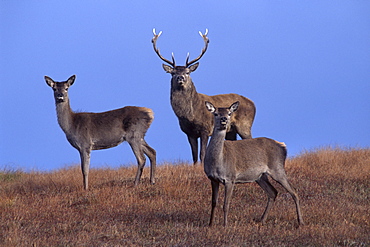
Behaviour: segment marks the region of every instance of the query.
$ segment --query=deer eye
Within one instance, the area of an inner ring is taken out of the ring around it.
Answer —
[[[218,113],[214,113],[214,116],[218,117],[216,116],[220,115]]]

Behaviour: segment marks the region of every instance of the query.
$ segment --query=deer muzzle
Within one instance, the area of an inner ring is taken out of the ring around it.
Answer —
[[[57,102],[63,102],[64,100],[64,95],[61,93],[57,93],[59,94],[56,94],[55,98]]]
[[[185,82],[185,77],[183,76],[177,76],[177,78],[176,79],[178,84],[182,86]]]
[[[222,117],[220,120],[220,129],[226,129],[228,121],[227,117]]]

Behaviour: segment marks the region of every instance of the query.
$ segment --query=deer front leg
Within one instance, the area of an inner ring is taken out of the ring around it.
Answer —
[[[196,165],[198,158],[198,142],[196,137],[193,137],[188,135],[188,140],[191,147],[193,161],[193,165]]]
[[[223,210],[224,212],[224,227],[228,226],[227,225],[227,217],[229,209],[230,201],[232,196],[234,184],[233,182],[228,182],[226,183],[225,184],[225,193],[224,206]]]
[[[212,191],[211,206],[211,214],[210,219],[209,226],[212,226],[214,219],[214,214],[218,199],[219,186],[219,182],[218,182],[211,180]]]
[[[203,134],[200,138],[200,160],[203,165],[204,163],[204,161],[206,150],[207,145],[209,137],[210,136],[206,135]]]
[[[224,138],[227,140],[237,140],[237,134],[236,130],[234,126],[232,126],[229,131],[229,132],[226,133],[226,137]]]
[[[83,181],[84,189],[87,190],[88,190],[88,179],[90,160],[90,154],[91,150],[86,148],[87,149],[83,149],[79,150],[80,154],[81,164],[81,168],[83,177]]]

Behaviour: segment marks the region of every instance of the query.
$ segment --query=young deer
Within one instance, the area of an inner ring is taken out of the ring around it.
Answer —
[[[80,154],[84,188],[86,191],[88,188],[88,177],[90,162],[90,154],[91,150],[107,149],[118,145],[124,141],[127,141],[131,147],[137,160],[138,168],[135,180],[135,186],[139,183],[146,160],[144,153],[149,159],[151,164],[150,179],[151,183],[155,184],[156,151],[145,142],[144,137],[154,118],[152,109],[142,107],[128,106],[118,109],[100,113],[94,113],[84,112],[76,113],[71,110],[68,94],[68,90],[75,80],[75,74],[66,81],[60,82],[56,82],[49,77],[45,76],[46,83],[53,89],[56,106],[58,123],[66,135],[67,139],[72,146],[78,150]]]
[[[203,56],[207,49],[209,40],[207,36],[208,30],[203,34],[199,32],[204,41],[205,45],[201,53],[196,59],[189,61],[189,53],[187,57],[185,66],[176,66],[174,57],[172,53],[172,62],[164,58],[160,53],[156,45],[156,41],[162,32],[157,35],[153,29],[154,36],[152,40],[154,50],[161,60],[170,65],[163,64],[164,70],[172,75],[171,84],[171,92],[170,99],[172,108],[179,121],[180,128],[187,136],[191,147],[193,162],[195,165],[198,160],[198,138],[200,138],[200,162],[204,163],[204,157],[209,136],[213,133],[213,115],[207,111],[204,106],[204,101],[210,101],[217,105],[229,105],[236,101],[240,101],[240,110],[232,116],[230,125],[227,130],[226,139],[231,140],[237,140],[237,133],[242,139],[251,138],[251,129],[254,119],[256,109],[254,103],[249,99],[243,96],[236,94],[223,94],[211,96],[198,93],[190,76],[190,73],[195,71],[200,64],[196,62]]]
[[[213,133],[206,151],[204,166],[204,170],[206,174],[211,181],[212,189],[212,201],[210,223],[210,227],[213,224],[215,208],[218,200],[219,182],[225,186],[224,213],[224,226],[227,226],[227,216],[234,185],[240,183],[257,182],[263,190],[267,193],[268,199],[267,205],[260,222],[264,223],[272,206],[277,196],[278,192],[270,183],[267,175],[270,175],[273,179],[279,183],[290,193],[294,200],[296,205],[296,210],[299,224],[303,224],[298,195],[288,182],[284,167],[287,152],[285,144],[266,138],[245,139],[236,141],[225,141],[226,130],[230,124],[230,120],[233,114],[238,108],[240,102],[235,102],[228,108],[220,108],[216,109],[212,103],[206,101],[206,108],[213,113],[215,122]]]

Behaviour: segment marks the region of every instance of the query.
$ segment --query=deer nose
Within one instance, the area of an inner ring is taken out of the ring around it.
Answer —
[[[184,76],[180,75],[182,76],[178,76],[177,78],[180,82],[180,80],[184,80]]]
[[[55,98],[57,101],[58,102],[63,102],[64,100],[64,95],[61,93],[57,93],[55,96]]]
[[[227,117],[223,117],[220,119],[220,123],[223,124],[227,124]]]

